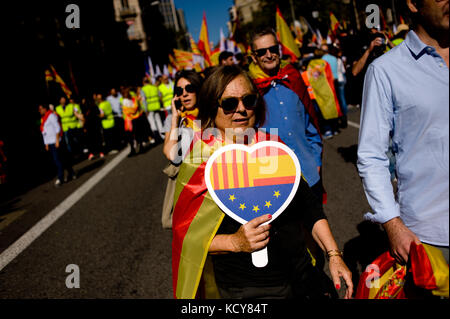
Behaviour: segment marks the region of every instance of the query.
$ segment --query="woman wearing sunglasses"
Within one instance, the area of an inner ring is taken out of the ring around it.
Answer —
[[[269,225],[260,225],[272,219],[271,215],[262,215],[242,225],[225,215],[209,194],[204,180],[205,166],[209,156],[217,149],[228,143],[241,143],[249,145],[267,140],[278,140],[258,128],[265,122],[265,104],[247,73],[236,66],[221,66],[205,82],[199,94],[199,106],[202,131],[196,133],[189,152],[182,163],[176,183],[173,223],[172,262],[174,298],[276,298],[323,299],[337,297],[333,283],[323,271],[312,265],[312,260],[307,250],[302,231],[307,228],[329,257],[330,270],[336,289],[340,289],[340,280],[342,276],[348,288],[345,297],[349,298],[352,293],[351,273],[345,265],[329,227],[321,206],[303,178],[294,199],[285,211]],[[267,246],[269,263],[265,267],[257,268],[252,264],[251,253]]]
[[[197,99],[197,95],[202,83],[202,79],[200,75],[194,71],[184,70],[177,73],[175,78],[174,97],[171,104],[172,112],[165,120],[164,129],[165,137],[163,151],[164,154],[170,162],[163,172],[169,177],[164,198],[161,219],[163,228],[171,228],[172,224],[172,218],[173,198],[175,187],[175,182],[179,169],[179,165],[191,142],[196,128],[194,122],[198,116]]]
[[[197,98],[197,94],[201,87],[203,81],[201,77],[197,72],[190,70],[184,70],[177,73],[175,79],[174,96],[171,107],[172,112],[166,119],[164,124],[165,138],[163,152],[166,157],[173,163],[178,164],[181,162],[182,156],[179,152],[187,149],[191,141],[193,135],[194,123],[198,115]]]

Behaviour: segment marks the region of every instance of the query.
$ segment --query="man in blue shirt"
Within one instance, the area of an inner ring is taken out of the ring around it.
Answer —
[[[310,116],[314,116],[313,107],[309,99],[306,86],[303,81],[299,72],[289,64],[285,65],[281,63],[279,45],[275,33],[270,28],[256,34],[252,40],[253,62],[249,68],[249,73],[264,96],[267,106],[266,119],[264,127],[268,132],[277,134],[285,144],[289,146],[296,154],[301,164],[302,174],[319,199],[322,199],[323,191],[320,174],[322,149],[322,143],[320,135]],[[305,107],[307,102],[311,106],[308,113]],[[277,129],[276,133],[273,129]]]
[[[448,262],[449,230],[449,43],[449,1],[421,0],[406,0],[415,25],[403,42],[376,60],[369,66],[365,79],[358,153],[358,167],[369,203],[374,212],[365,216],[369,220],[382,224],[389,238],[393,257],[401,264],[407,263],[411,243],[425,243],[437,246],[442,250]],[[387,155],[390,133],[396,160],[396,171],[398,182],[398,191],[395,197],[390,179],[389,162]]]

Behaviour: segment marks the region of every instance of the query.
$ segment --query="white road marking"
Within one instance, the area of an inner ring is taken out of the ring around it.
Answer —
[[[0,255],[0,271],[19,255],[23,251],[35,240],[63,215],[87,193],[112,170],[125,158],[126,158],[130,150],[128,146],[105,166],[70,195],[36,224],[16,241],[4,251]]]
[[[351,121],[347,121],[348,125],[358,129],[360,129],[360,125],[357,123]]]

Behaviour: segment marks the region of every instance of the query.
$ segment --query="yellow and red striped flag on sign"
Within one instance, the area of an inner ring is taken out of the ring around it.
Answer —
[[[198,48],[201,53],[204,57],[206,66],[212,66],[211,59],[211,51],[208,33],[207,23],[206,19],[206,15],[204,12],[202,23],[199,40],[198,44]]]
[[[71,90],[68,87],[63,80],[56,71],[54,67],[51,64],[50,66],[53,78],[54,81],[60,84],[61,88],[64,92],[69,99],[72,94]],[[47,71],[46,73],[46,80],[47,78]]]
[[[279,39],[282,49],[283,54],[291,56],[293,62],[298,61],[296,60],[300,57],[300,53],[294,38],[289,27],[282,16],[281,12],[277,5],[276,19],[276,23],[277,35]]]

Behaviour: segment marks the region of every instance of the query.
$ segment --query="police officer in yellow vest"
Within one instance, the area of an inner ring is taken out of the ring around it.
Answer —
[[[83,121],[83,116],[79,107],[79,106],[74,103],[68,104],[66,105],[67,102],[65,97],[60,97],[60,104],[54,109],[60,118],[63,131],[63,136],[66,143],[68,151],[71,153],[75,152],[77,147],[77,140],[76,131],[80,125],[78,121]]]
[[[105,144],[105,151],[108,152],[113,151],[117,151],[116,144],[114,138],[114,129],[115,123],[113,111],[110,102],[105,101],[102,94],[97,94],[97,101],[99,102],[98,106],[100,113],[100,117],[102,120],[103,135]]]
[[[143,86],[141,90],[141,95],[143,99],[143,105],[145,110],[152,134],[157,140],[162,141],[164,140],[163,126],[161,116],[164,118],[161,110],[160,93],[157,86],[153,85],[148,78],[144,78],[143,82]]]
[[[161,78],[161,83],[158,87],[159,90],[161,94],[161,101],[162,105],[166,112],[170,114],[171,110],[171,104],[173,97],[173,87],[170,85],[168,76],[164,74]]]

